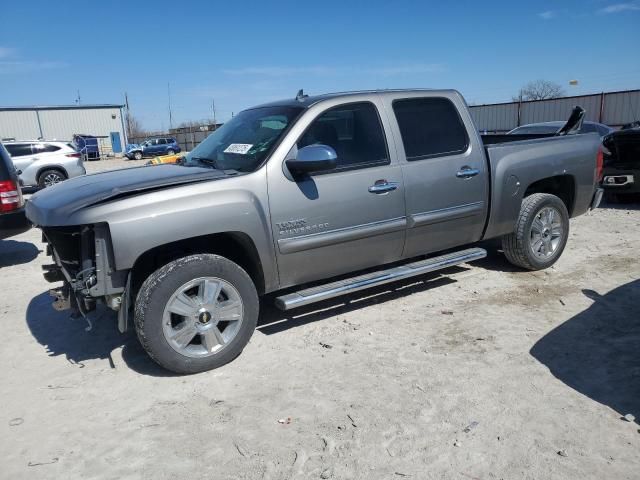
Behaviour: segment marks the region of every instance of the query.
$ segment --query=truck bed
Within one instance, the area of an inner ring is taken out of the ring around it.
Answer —
[[[527,139],[518,139],[514,141],[490,143],[483,139],[491,179],[505,179],[501,181],[490,180],[491,189],[490,198],[491,207],[484,238],[492,238],[513,232],[513,224],[519,213],[520,203],[512,198],[523,198],[528,188],[545,177],[551,177],[562,186],[563,194],[567,200],[569,215],[573,217],[585,213],[591,204],[595,186],[595,177],[596,157],[601,141],[597,133],[560,136],[541,136],[526,135]],[[505,137],[523,137],[524,135],[505,135]]]

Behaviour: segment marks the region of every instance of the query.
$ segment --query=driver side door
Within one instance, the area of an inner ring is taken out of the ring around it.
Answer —
[[[396,261],[400,258],[403,250],[406,224],[404,186],[400,167],[390,153],[394,148],[388,148],[384,131],[387,127],[379,114],[379,105],[370,101],[361,101],[325,109],[317,114],[299,137],[286,158],[295,158],[298,150],[308,145],[320,144],[332,147],[337,152],[337,166],[334,170],[312,173],[296,179],[287,169],[286,164],[272,165],[268,172],[269,204],[281,287],[295,285]],[[373,188],[385,184],[386,188]]]

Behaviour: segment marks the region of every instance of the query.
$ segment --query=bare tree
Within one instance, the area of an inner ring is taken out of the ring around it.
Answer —
[[[127,135],[131,138],[137,138],[149,136],[148,135],[149,132],[144,129],[141,124],[133,115],[129,114],[127,123],[129,131]]]
[[[549,81],[541,79],[527,83],[524,87],[520,89],[518,95],[513,97],[513,101],[539,100],[557,98],[566,95],[564,88],[559,84]]]

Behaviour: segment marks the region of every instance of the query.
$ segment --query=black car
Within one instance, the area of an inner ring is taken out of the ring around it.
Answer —
[[[608,135],[604,138],[603,143],[607,150],[605,154],[602,186],[609,195],[640,194],[640,124],[636,123]]]
[[[10,157],[4,146],[0,142],[0,240],[23,232],[29,229],[31,226],[25,215],[24,208],[24,200],[22,195],[17,173]]]

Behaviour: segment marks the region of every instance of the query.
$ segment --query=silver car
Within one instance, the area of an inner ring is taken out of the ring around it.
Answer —
[[[563,127],[566,122],[562,121],[551,121],[549,122],[545,122],[529,124],[518,127],[508,132],[509,135],[538,134],[554,134]],[[604,124],[588,121],[584,121],[578,133],[598,133],[602,137],[614,131],[614,129]]]
[[[25,187],[34,187],[45,188],[70,178],[86,174],[81,154],[70,143],[55,141],[12,141],[4,144],[10,154],[16,169],[20,172],[19,176]]]

